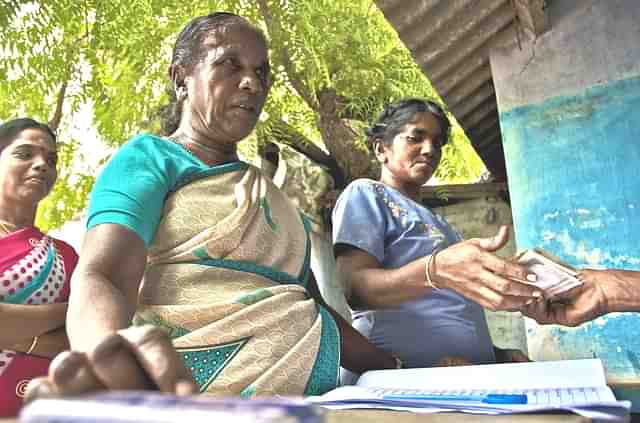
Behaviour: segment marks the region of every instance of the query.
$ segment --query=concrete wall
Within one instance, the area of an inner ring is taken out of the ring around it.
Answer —
[[[496,87],[518,248],[541,246],[576,266],[589,265],[640,270],[640,225],[640,192],[637,181],[640,151],[640,5],[637,0],[555,0],[547,8],[550,30],[533,42],[523,42],[521,51],[516,45],[492,51],[491,64]],[[528,322],[529,352],[537,360],[600,357],[605,363],[610,381],[617,384],[640,382],[640,315],[633,313],[608,315],[578,328],[542,327]]]

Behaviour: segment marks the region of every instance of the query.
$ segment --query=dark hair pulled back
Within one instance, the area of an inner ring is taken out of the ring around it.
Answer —
[[[440,105],[433,101],[428,99],[414,98],[406,98],[387,105],[377,119],[370,127],[365,130],[367,137],[367,143],[372,152],[374,148],[374,141],[380,139],[386,145],[390,145],[395,137],[407,123],[411,121],[416,113],[427,112],[431,113],[438,121],[442,130],[442,145],[444,145],[449,141],[451,129],[451,124],[446,114]]]
[[[14,141],[24,130],[31,129],[37,129],[49,134],[54,142],[56,142],[56,136],[52,129],[46,124],[42,123],[30,118],[15,118],[0,125],[0,152]]]
[[[161,109],[161,128],[163,134],[168,135],[176,131],[179,125],[182,112],[183,99],[178,99],[175,92],[177,87],[183,84],[185,78],[193,69],[195,65],[202,59],[206,52],[201,46],[207,35],[214,31],[236,23],[251,25],[244,17],[228,12],[215,12],[208,15],[195,18],[188,23],[178,35],[173,51],[171,63],[168,71],[171,83],[168,89],[170,98],[169,103]]]

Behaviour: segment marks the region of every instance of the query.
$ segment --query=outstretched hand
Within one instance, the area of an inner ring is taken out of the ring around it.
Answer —
[[[455,244],[437,253],[432,269],[433,280],[438,287],[444,287],[452,289],[470,299],[491,310],[517,310],[543,296],[542,291],[530,283],[535,281],[535,274],[528,272],[524,266],[510,262],[497,256],[493,253],[504,246],[508,240],[508,229],[503,225],[495,236],[487,238],[475,238]]]
[[[576,326],[613,311],[640,311],[640,295],[637,288],[640,281],[640,271],[612,270],[583,270],[577,275],[582,285],[575,288],[565,295],[563,301],[553,302],[542,301],[530,304],[521,309],[522,313],[542,324],[559,324],[567,326]]]
[[[181,395],[197,393],[196,384],[173,347],[170,340],[164,331],[152,326],[129,327],[106,337],[92,350],[86,353],[75,351],[66,351],[58,355],[51,364],[48,377],[34,379],[29,385],[26,397],[27,402],[39,397],[76,395],[95,391],[113,389],[154,390]]]

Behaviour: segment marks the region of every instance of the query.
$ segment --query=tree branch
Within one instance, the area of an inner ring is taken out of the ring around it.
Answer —
[[[298,152],[311,160],[327,169],[334,181],[335,187],[343,187],[346,182],[344,173],[335,159],[317,146],[310,140],[287,123],[282,120],[279,120],[271,125],[271,135],[276,141],[289,146]]]
[[[62,117],[64,101],[68,84],[68,81],[64,81],[61,86],[57,94],[56,107],[55,111],[52,117],[48,123],[49,127],[55,132],[56,132],[60,124]]]
[[[309,90],[305,84],[303,79],[297,71],[287,48],[282,44],[280,51],[280,59],[289,78],[289,81],[293,87],[312,110],[317,111],[319,106],[318,102],[313,92]],[[280,38],[282,30],[280,24],[275,19],[269,8],[266,0],[258,0],[259,9],[267,26],[267,28],[272,38]]]
[[[63,114],[63,109],[66,92],[68,87],[68,83],[72,75],[74,66],[72,64],[74,56],[76,56],[82,46],[83,42],[89,39],[89,29],[87,10],[87,5],[85,0],[84,4],[85,10],[85,33],[77,38],[72,44],[72,48],[67,51],[67,63],[70,63],[65,76],[66,78],[61,85],[57,95],[55,112],[50,120],[49,119],[48,126],[55,132],[56,132],[61,122]]]

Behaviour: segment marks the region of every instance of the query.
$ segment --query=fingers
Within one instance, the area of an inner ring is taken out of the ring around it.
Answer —
[[[118,333],[113,333],[100,342],[93,350],[88,353],[88,358],[91,363],[93,371],[102,384],[110,389],[126,389],[145,390],[154,388],[154,384],[147,376],[137,359],[137,355],[130,347],[128,342]]]
[[[59,354],[51,363],[48,378],[35,379],[29,385],[27,393],[28,400],[48,396],[67,396],[107,389],[133,389],[138,390],[159,389],[163,392],[185,395],[197,393],[197,386],[165,332],[152,326],[128,328],[108,336],[87,354],[70,350]]]
[[[509,234],[507,226],[503,225],[499,229],[498,233],[495,236],[487,238],[478,238],[470,240],[472,242],[482,249],[490,252],[494,252],[498,250],[504,246],[508,241]]]
[[[52,383],[50,387],[56,395],[75,395],[105,389],[105,385],[100,382],[92,370],[92,367],[86,355],[82,353],[73,351],[66,351],[57,355],[52,362],[49,369],[49,381]]]
[[[583,269],[578,272],[577,279],[584,283],[592,283],[596,282],[597,284],[598,279],[603,279],[606,274],[605,271],[599,270],[595,270]]]
[[[518,309],[525,305],[543,297],[543,292],[538,288],[530,284],[507,278],[502,275],[487,271],[481,276],[484,283],[493,290],[500,296],[506,298],[503,300],[504,304],[497,304],[502,309],[510,308],[512,309],[516,308]],[[506,303],[510,296],[512,300]]]
[[[24,398],[23,400],[25,404],[39,398],[43,398],[55,396],[55,390],[52,384],[47,377],[40,377],[33,379],[28,383]]]
[[[580,325],[597,317],[598,316],[588,311],[580,310],[574,307],[563,306],[554,311],[556,323],[566,326],[575,327]]]
[[[532,302],[526,305],[520,309],[521,313],[526,316],[533,319],[540,324],[546,324],[553,323],[553,311],[550,306],[550,302],[543,299]]]
[[[29,402],[35,399],[40,398],[58,396],[71,396],[94,391],[105,389],[105,386],[97,379],[85,354],[78,352],[66,351],[56,355],[49,368],[49,376],[34,379],[29,383],[25,397],[25,402]]]
[[[528,270],[525,266],[505,260],[492,254],[482,254],[482,264],[488,269],[495,273],[529,287],[528,291],[532,292],[536,291],[542,294],[541,290],[532,285],[536,282],[537,278],[536,274]]]
[[[543,325],[550,324],[559,324],[565,326],[576,326],[580,324],[585,320],[583,312],[574,308],[573,304],[557,302],[545,301],[541,300],[530,304],[520,309],[521,313],[526,316],[533,319],[538,323]]]
[[[160,329],[152,326],[132,327],[119,332],[129,345],[130,349],[134,351],[138,362],[142,365],[148,377],[160,391],[185,395],[196,393],[198,389],[190,373],[185,366],[181,358],[177,353],[166,333]]]
[[[475,285],[468,285],[463,289],[457,289],[457,291],[466,297],[474,301],[484,308],[494,311],[520,311],[528,303],[534,302],[535,298],[508,295],[493,289],[490,286],[477,284]]]

